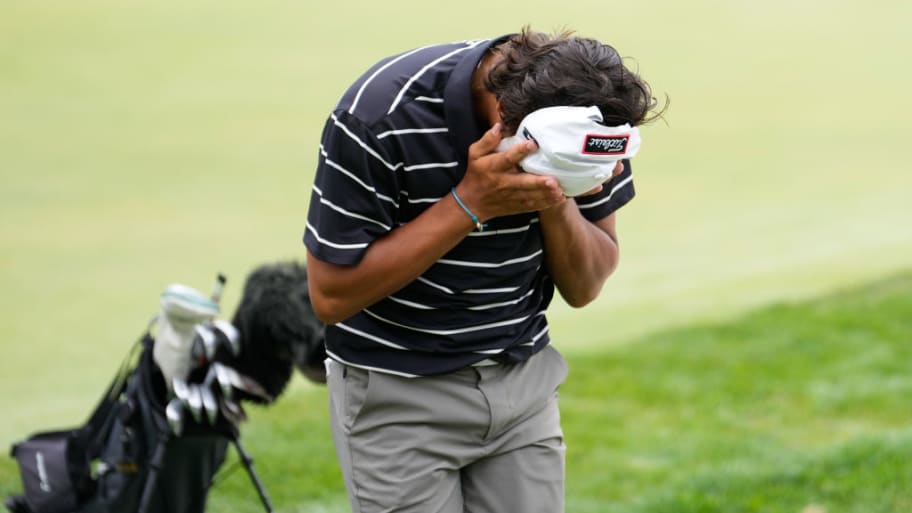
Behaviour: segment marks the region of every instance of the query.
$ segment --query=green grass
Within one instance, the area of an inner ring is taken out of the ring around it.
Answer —
[[[521,5],[471,0],[447,17],[429,16],[428,3],[409,0],[347,4],[336,2],[137,1],[91,0],[76,2],[11,0],[0,4],[0,411],[0,449],[31,431],[81,422],[131,343],[158,308],[157,295],[168,283],[179,282],[207,290],[217,270],[229,274],[225,313],[232,312],[245,272],[263,261],[304,256],[301,240],[319,132],[328,111],[349,82],[383,55],[434,42],[483,37],[514,31],[526,23],[544,31],[567,26],[614,44],[672,104],[664,121],[643,128],[644,147],[634,163],[639,197],[618,215],[623,263],[596,303],[581,311],[554,304],[549,315],[558,344],[584,365],[591,358],[619,358],[635,340],[645,347],[663,347],[656,334],[725,320],[771,303],[804,300],[906,269],[912,259],[912,214],[907,203],[912,180],[905,157],[912,70],[906,63],[912,3],[893,0],[868,5],[810,0],[806,2],[628,2],[531,0]],[[338,480],[331,470],[315,471],[298,443],[328,461],[321,392],[298,381],[285,403],[256,415],[246,431],[262,462],[278,466],[268,481],[320,479],[337,487],[323,493],[292,485],[270,487],[279,504],[315,503],[299,511],[338,510]],[[814,400],[837,402],[906,386],[902,380],[872,380],[864,383],[817,382]],[[837,455],[850,436],[865,436],[870,425],[855,418],[830,425],[845,440],[786,467],[796,477]],[[771,439],[816,448],[819,432],[800,440],[801,425],[816,418],[812,409],[806,418],[768,419]],[[644,505],[660,496],[639,484],[672,482],[680,474],[663,468],[661,455],[646,454],[633,462],[658,473],[654,481],[634,480]],[[630,374],[660,377],[682,364],[667,354],[631,361]],[[653,407],[639,421],[661,420],[666,407],[686,417],[687,405],[666,404],[665,391],[636,401]],[[624,507],[639,503],[621,493],[627,474],[612,473],[606,487]],[[228,498],[218,510],[232,510],[231,501],[251,491],[236,475],[227,482]],[[734,442],[755,446],[718,426],[718,452],[730,451]],[[691,355],[706,364],[706,379],[722,380],[709,353]],[[0,466],[0,483],[9,489],[17,479],[9,466]],[[580,431],[621,437],[582,419]],[[775,471],[760,469],[742,479],[777,479]],[[758,333],[775,334],[780,320],[772,315]],[[683,450],[697,442],[675,428]],[[892,443],[902,455],[907,440],[900,432]],[[814,372],[805,358],[791,372]],[[872,404],[871,410],[893,412],[894,404]],[[747,394],[744,409],[764,398]],[[707,489],[695,481],[682,490]],[[863,362],[878,355],[859,350]],[[573,510],[599,507],[577,502]],[[699,450],[713,454],[711,440]]]
[[[912,316],[912,274],[906,274],[809,302],[781,304],[754,312],[735,321],[660,333],[605,352],[568,351],[572,375],[560,395],[568,445],[568,512],[795,512],[812,503],[833,511],[865,513],[906,511],[912,500],[912,488],[906,486],[912,476]],[[261,461],[268,461],[278,494],[291,493],[280,502],[291,511],[343,511],[338,499],[323,507],[327,487],[341,494],[332,454],[317,437],[328,437],[324,391],[310,390],[282,403],[283,410],[264,412],[270,420],[252,428],[251,438],[263,436],[268,442],[257,441]],[[243,479],[231,496],[251,493]],[[272,467],[290,459],[292,466],[273,471]]]
[[[785,303],[758,310],[733,321],[659,333],[606,351],[567,350],[571,374],[560,395],[568,450],[568,512],[694,513],[725,512],[796,513],[813,504],[834,512],[867,513],[902,513],[912,505],[912,368],[912,316],[912,272],[801,304]],[[251,409],[252,418],[244,428],[244,438],[279,512],[345,512],[346,502],[330,441],[325,389],[300,384],[270,409]],[[237,470],[216,487],[212,494],[211,511],[256,512],[261,507],[243,471]],[[0,462],[0,494],[19,489],[13,461],[3,458]]]
[[[912,367],[912,317],[912,275],[908,274],[804,304],[782,304],[760,310],[734,322],[657,334],[607,353],[579,354],[572,361],[572,378],[562,393],[570,460],[569,500],[581,502],[568,511],[719,511],[797,511],[808,503],[822,503],[834,511],[905,511],[897,506],[912,502],[912,489],[902,485],[912,471]]]

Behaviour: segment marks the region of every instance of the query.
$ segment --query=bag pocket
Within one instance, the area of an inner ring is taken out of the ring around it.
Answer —
[[[74,457],[73,439],[78,431],[72,430],[38,433],[12,447],[12,455],[18,462],[23,483],[25,499],[33,513],[69,513],[77,508],[79,495],[76,483],[91,477],[88,462]]]

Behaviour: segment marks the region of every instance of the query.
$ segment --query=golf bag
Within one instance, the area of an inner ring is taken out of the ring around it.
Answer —
[[[198,338],[200,333],[225,335],[210,322],[198,323],[199,318],[212,313],[212,302],[197,319],[182,311],[183,319],[192,318],[194,323],[193,352],[197,376],[187,375],[188,383],[176,378],[170,387],[154,354],[157,341],[149,330],[136,343],[86,424],[74,429],[39,433],[13,446],[12,453],[19,463],[25,493],[6,498],[5,504],[12,513],[202,513],[214,478],[225,460],[229,444],[234,444],[267,512],[273,511],[268,496],[252,466],[252,460],[240,443],[238,425],[246,416],[238,401],[238,392],[223,384],[221,377],[226,372],[239,379],[245,377],[213,359],[218,351],[230,353],[229,348],[218,349],[214,338],[205,343]],[[200,403],[186,390],[208,392],[212,408],[191,408],[191,403]],[[203,304],[199,298],[187,296],[184,288],[180,300],[187,304]],[[170,328],[163,329],[160,322],[156,335],[164,337]],[[248,378],[247,387],[257,384]],[[217,382],[214,370],[221,371]],[[177,390],[178,380],[185,389]],[[167,289],[161,304],[166,304]]]

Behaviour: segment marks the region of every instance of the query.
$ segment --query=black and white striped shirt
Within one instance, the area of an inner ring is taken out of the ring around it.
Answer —
[[[306,246],[315,257],[336,264],[357,264],[372,241],[412,220],[451,191],[465,173],[468,147],[488,129],[475,118],[470,86],[473,71],[486,51],[501,40],[469,41],[423,47],[382,60],[366,72],[345,93],[325,124],[304,238]],[[325,329],[328,356],[347,364],[407,376],[430,375],[454,371],[488,358],[507,363],[522,361],[550,343],[545,311],[555,291],[543,263],[543,248],[538,218],[535,213],[491,219],[483,232],[473,232],[410,285],[353,316]],[[584,216],[590,220],[602,219],[630,200],[635,195],[629,167],[596,195],[576,199]]]

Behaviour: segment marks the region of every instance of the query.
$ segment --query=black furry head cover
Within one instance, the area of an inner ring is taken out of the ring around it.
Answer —
[[[289,383],[295,366],[311,381],[325,383],[323,325],[315,315],[309,298],[306,269],[304,265],[292,261],[264,264],[254,269],[247,277],[240,302],[231,321],[240,332],[242,345],[241,354],[230,363],[240,372],[260,382],[273,397],[278,397]]]

